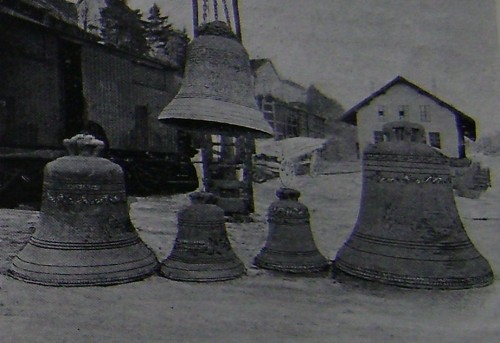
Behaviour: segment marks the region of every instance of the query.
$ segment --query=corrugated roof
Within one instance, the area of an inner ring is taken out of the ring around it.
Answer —
[[[397,76],[397,77],[350,109],[342,115],[341,120],[353,125],[357,125],[357,114],[360,109],[368,105],[374,99],[381,95],[385,94],[389,89],[398,84],[403,84],[410,87],[416,91],[432,100],[437,104],[455,114],[457,125],[462,129],[463,135],[474,141],[476,140],[476,127],[474,119],[473,119],[453,106],[445,102],[429,92],[418,86],[401,76]]]

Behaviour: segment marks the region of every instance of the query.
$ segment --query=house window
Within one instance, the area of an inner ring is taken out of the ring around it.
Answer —
[[[420,105],[420,118],[421,122],[430,122],[431,120],[429,110],[429,105]]]
[[[409,106],[407,105],[400,105],[399,108],[398,112],[399,114],[399,119],[401,120],[405,120],[407,115],[408,115],[409,110]]]
[[[294,115],[290,114],[290,115],[287,119],[286,137],[298,137],[299,135],[299,131],[298,118]]]
[[[262,105],[262,110],[264,113],[268,113],[270,114],[274,113],[274,102],[272,101],[267,101],[264,99],[263,98]]]
[[[384,141],[384,136],[383,131],[374,131],[374,143],[379,143]]]
[[[433,147],[440,149],[441,149],[440,134],[439,132],[429,132],[429,144]]]
[[[380,105],[379,107],[378,105],[378,113],[377,111],[378,115],[379,121],[385,121],[385,106]]]
[[[263,97],[261,103],[261,110],[264,114],[264,117],[268,122],[273,129],[274,134],[276,139],[279,136],[277,130],[276,116],[275,113],[276,112],[275,103],[272,97],[268,96],[267,97]]]

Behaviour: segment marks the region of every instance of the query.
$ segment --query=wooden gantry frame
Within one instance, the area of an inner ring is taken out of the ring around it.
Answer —
[[[224,209],[226,215],[243,218],[254,211],[253,182],[253,168],[252,157],[255,152],[255,143],[253,138],[247,137],[240,137],[234,138],[216,135],[203,135],[201,142],[201,151],[203,174],[203,190],[216,194],[217,204]],[[233,29],[240,42],[242,41],[239,7],[238,0],[192,0],[193,12],[193,27],[194,37],[198,37],[198,30],[200,26],[200,11],[203,24],[207,22],[210,10],[214,15],[214,20],[218,20],[219,4],[222,4],[226,23]],[[232,17],[228,5],[228,1],[231,1]],[[200,1],[203,6],[200,8]]]

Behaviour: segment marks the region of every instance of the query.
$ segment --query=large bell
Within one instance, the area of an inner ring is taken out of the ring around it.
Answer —
[[[70,154],[47,164],[44,173],[43,194],[39,221],[34,233],[25,247],[13,260],[9,273],[12,277],[28,282],[53,286],[99,286],[123,283],[142,279],[156,272],[158,265],[155,255],[142,242],[132,225],[128,213],[128,208],[122,169],[111,161],[96,156],[103,143],[90,136],[78,135],[64,142]]]
[[[305,205],[299,202],[300,192],[294,189],[288,188],[281,188],[276,193],[278,200],[274,202],[269,206],[267,216],[268,216],[269,230],[267,241],[261,251],[254,259],[254,264],[261,268],[291,273],[309,273],[318,272],[326,269],[329,264],[327,260],[318,250],[314,241],[310,226],[310,217],[308,209]]]
[[[246,132],[256,136],[271,136],[273,131],[257,107],[254,92],[250,63],[248,54],[226,23],[217,21],[207,24],[199,30],[199,34],[188,46],[184,78],[181,89],[172,101],[163,109],[158,119],[164,123],[180,129],[189,131],[200,130],[213,134],[219,134],[229,136],[239,136]]]
[[[403,287],[437,289],[457,289],[486,286],[493,282],[493,274],[489,264],[476,249],[470,240],[464,228],[455,204],[449,167],[445,156],[424,143],[424,129],[421,125],[405,122],[386,123],[384,131],[387,141],[371,145],[365,150],[363,158],[363,185],[361,203],[358,219],[350,237],[337,254],[335,264],[337,268],[346,273],[362,278]]]
[[[225,227],[224,211],[219,207],[213,204],[216,198],[210,193],[200,192],[190,194],[192,204],[178,213],[178,231],[174,246],[168,258],[161,264],[161,275],[171,279],[181,281],[195,281],[199,282],[222,281],[238,278],[246,272],[243,264],[233,251]]]

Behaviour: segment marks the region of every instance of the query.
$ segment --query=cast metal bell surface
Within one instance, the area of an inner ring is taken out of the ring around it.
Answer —
[[[33,234],[28,243],[13,260],[9,273],[12,277],[28,282],[53,286],[99,286],[123,283],[142,279],[156,272],[158,264],[155,256],[140,239],[130,221],[122,169],[117,164],[96,156],[104,144],[90,136],[78,135],[64,142],[71,155],[59,158],[47,164],[44,173],[43,194],[39,221]]]
[[[308,209],[305,205],[299,202],[300,192],[294,189],[288,188],[281,188],[276,193],[279,200],[275,201],[269,206],[267,214],[268,218],[269,230],[267,240],[261,251],[254,259],[254,264],[259,267],[266,269],[292,273],[307,273],[318,272],[326,269],[329,264],[327,260],[318,250],[314,241],[310,226],[310,217]]]
[[[162,262],[161,269],[161,274],[170,279],[182,281],[196,281],[200,282],[221,281],[238,278],[246,272],[243,264],[233,251],[225,227],[224,211],[219,207],[213,204],[215,200],[212,193],[200,192],[190,194],[192,204],[178,213],[178,233],[171,253],[167,259]]]
[[[273,133],[272,129],[259,110],[255,99],[250,62],[248,54],[226,23],[217,21],[208,24],[200,29],[199,35],[188,45],[184,78],[180,90],[173,100],[163,109],[158,118],[163,123],[188,131],[199,130],[212,134],[219,134],[229,136],[239,136],[247,132],[255,136],[270,137]]]
[[[493,273],[487,260],[479,253],[470,240],[461,221],[454,199],[450,172],[447,160],[441,153],[424,143],[424,128],[417,124],[398,122],[385,124],[384,131],[387,141],[371,145],[365,150],[363,158],[363,185],[360,209],[357,222],[350,236],[338,253],[335,262],[336,267],[348,274],[362,278],[403,287],[435,289],[459,289],[485,286],[493,283]]]

